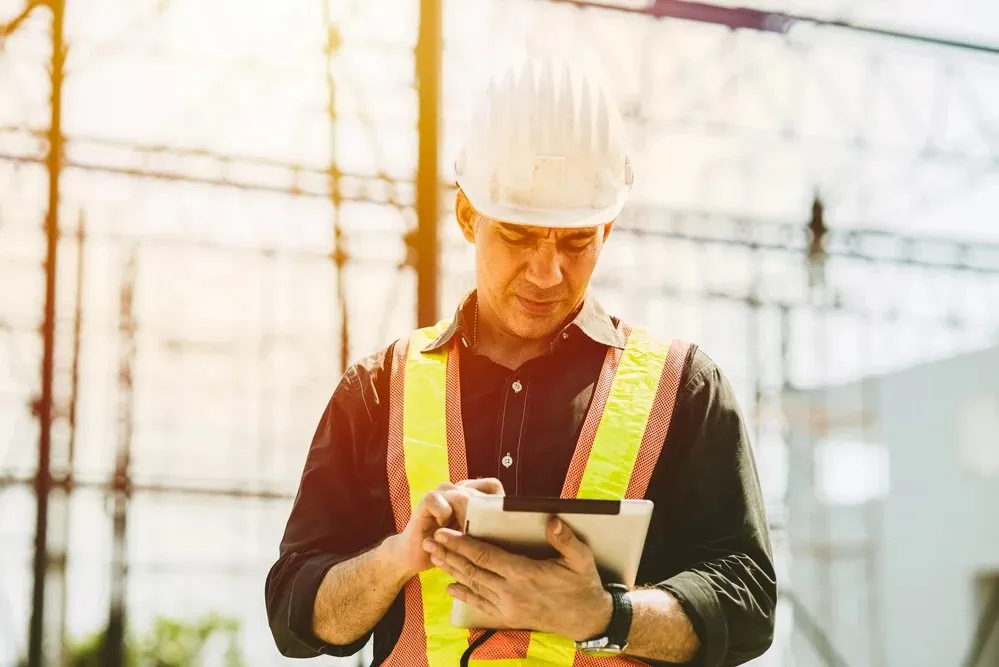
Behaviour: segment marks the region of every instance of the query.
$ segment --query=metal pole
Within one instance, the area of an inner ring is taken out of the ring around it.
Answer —
[[[67,631],[68,574],[68,548],[70,541],[69,503],[73,485],[75,457],[77,414],[79,390],[79,367],[82,330],[82,309],[85,273],[85,213],[80,211],[78,217],[77,233],[76,237],[77,243],[76,289],[75,295],[73,337],[73,351],[71,371],[71,388],[68,417],[69,431],[65,460],[60,478],[64,483],[58,492],[64,508],[57,545],[49,544],[50,552],[59,551],[57,555],[53,553],[53,560],[57,559],[59,579],[59,607],[58,630],[60,665],[69,667],[71,660],[69,649]],[[55,494],[56,488],[50,489]]]
[[[43,639],[45,589],[48,561],[47,543],[49,500],[52,483],[50,465],[53,391],[56,290],[57,266],[59,185],[63,148],[63,139],[61,129],[62,91],[65,57],[64,32],[64,0],[50,0],[52,15],[51,93],[51,117],[48,135],[49,150],[46,162],[49,176],[48,207],[45,223],[46,249],[45,271],[46,277],[43,325],[43,355],[41,377],[41,395],[37,408],[39,423],[38,467],[35,483],[36,499],[36,524],[33,563],[32,612],[29,626],[28,667],[40,667],[44,664]]]
[[[847,662],[837,650],[829,634],[790,589],[784,589],[779,595],[791,604],[794,613],[796,628],[803,633],[818,654],[823,663],[828,667],[849,667]]]
[[[340,347],[339,353],[341,372],[345,372],[350,360],[348,311],[345,280],[345,265],[348,259],[344,246],[343,233],[340,217],[340,207],[342,202],[341,183],[341,174],[337,160],[336,121],[336,84],[333,66],[333,59],[340,44],[340,36],[334,24],[329,0],[321,0],[323,5],[323,17],[326,30],[326,41],[324,47],[326,80],[327,86],[327,114],[329,122],[330,139],[329,176],[333,239],[332,258],[335,269],[337,300],[340,329],[339,333]]]
[[[419,35],[415,54],[419,99],[419,155],[416,192],[418,227],[415,241],[417,282],[417,326],[422,327],[436,323],[438,316],[439,282],[439,244],[438,231],[440,220],[439,137],[441,90],[442,40],[442,0],[421,0]]]
[[[111,486],[113,506],[113,531],[109,613],[106,638],[104,664],[108,667],[121,667],[125,664],[127,571],[127,514],[131,493],[130,463],[133,426],[133,372],[136,349],[136,323],[134,311],[134,300],[137,266],[137,248],[133,246],[129,249],[125,262],[120,295],[120,335],[118,437],[114,475]]]
[[[927,34],[913,33],[876,26],[860,25],[848,22],[741,7],[735,7],[683,0],[653,0],[645,6],[634,6],[602,2],[595,0],[547,0],[581,7],[645,15],[656,18],[671,18],[725,26],[731,29],[742,29],[782,34],[786,33],[799,24],[807,24],[940,47],[995,55],[999,55],[999,45],[973,42]]]

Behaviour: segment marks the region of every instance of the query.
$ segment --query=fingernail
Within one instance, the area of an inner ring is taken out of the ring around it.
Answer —
[[[443,563],[443,559],[435,553],[431,556],[431,562],[435,565],[440,567]]]
[[[442,544],[446,544],[449,538],[447,534],[442,531],[438,531],[435,535],[435,539]]]
[[[554,526],[554,535],[560,535],[563,529],[563,524],[560,519],[555,519]]]
[[[437,548],[437,544],[431,539],[428,538],[424,540],[423,545],[424,550],[430,553],[434,553]]]

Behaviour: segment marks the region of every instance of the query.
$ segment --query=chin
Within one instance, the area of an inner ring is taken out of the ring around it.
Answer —
[[[561,315],[554,315],[543,317],[537,317],[521,315],[512,319],[506,323],[507,327],[516,335],[521,338],[534,340],[548,337],[554,334],[558,328],[563,318]]]

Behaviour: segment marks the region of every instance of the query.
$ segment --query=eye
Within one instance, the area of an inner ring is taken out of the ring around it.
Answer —
[[[523,247],[528,245],[531,241],[531,237],[519,235],[513,235],[501,234],[501,237],[507,244],[518,247]]]
[[[584,238],[568,239],[562,242],[562,246],[567,250],[571,252],[580,252],[586,250],[592,244],[593,237],[588,237]]]

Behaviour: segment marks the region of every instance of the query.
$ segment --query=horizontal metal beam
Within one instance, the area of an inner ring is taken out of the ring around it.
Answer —
[[[820,27],[825,27],[947,48],[999,55],[999,46],[874,26],[863,25],[840,20],[833,20],[746,8],[721,6],[705,3],[680,0],[650,0],[644,7],[587,0],[544,0],[550,2],[573,5],[578,7],[639,14],[655,18],[671,18],[718,25],[733,29],[744,29],[781,34],[785,34],[798,24],[808,24]]]
[[[256,489],[182,484],[148,483],[129,481],[127,490],[129,494],[142,493],[165,495],[216,497],[263,500],[293,500],[295,494],[271,489]],[[79,489],[91,489],[113,493],[115,486],[113,480],[100,481],[92,479],[84,480],[63,476],[52,478],[52,489],[68,492]],[[0,475],[0,489],[10,486],[33,486],[35,482],[34,477],[9,475]]]
[[[181,171],[95,163],[73,159],[68,159],[63,162],[64,169],[77,170],[168,182],[217,187],[233,188],[246,191],[272,193],[323,199],[328,199],[328,186],[308,187],[296,179],[286,184],[240,179],[225,175],[207,176],[181,172]],[[398,192],[393,191],[393,185],[398,182],[375,176],[358,176],[345,174],[340,176],[341,201],[378,203],[399,208],[411,207],[410,197],[400,197]],[[45,158],[40,156],[0,152],[0,161],[27,164],[45,164]],[[374,193],[380,190],[388,190],[386,197],[379,197]]]
[[[805,258],[809,251],[810,239],[804,216],[801,224],[694,209],[688,210],[642,204],[633,204],[626,207],[614,231],[634,236],[687,241],[710,245],[733,245],[762,251],[788,253]],[[884,230],[856,228],[849,229],[829,228],[823,246],[823,252],[827,258],[845,259],[923,269],[973,273],[999,276],[999,243],[993,243],[902,235]]]

